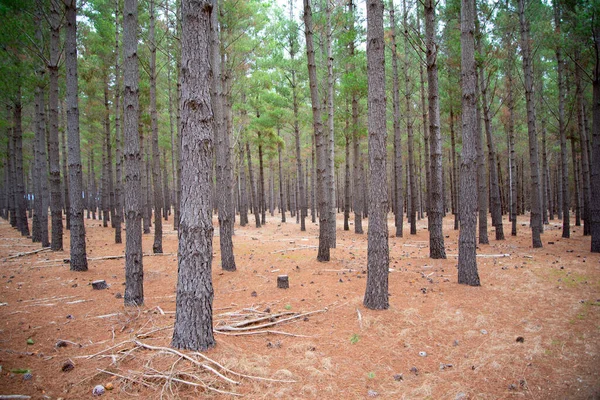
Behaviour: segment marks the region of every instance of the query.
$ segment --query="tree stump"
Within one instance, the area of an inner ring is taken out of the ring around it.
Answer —
[[[108,284],[104,281],[106,280],[97,280],[92,282],[92,288],[96,290],[101,290],[106,289],[108,288]]]
[[[289,288],[289,280],[287,275],[279,275],[277,278],[277,287],[281,289],[285,289]]]

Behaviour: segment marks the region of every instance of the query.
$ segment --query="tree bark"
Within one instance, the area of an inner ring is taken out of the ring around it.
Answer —
[[[67,119],[68,143],[68,164],[69,170],[71,227],[70,232],[70,270],[75,271],[87,271],[88,267],[86,251],[85,228],[83,217],[82,188],[82,171],[80,145],[78,91],[76,28],[76,0],[65,0],[66,22],[65,47]]]
[[[179,228],[178,277],[176,304],[176,317],[171,345],[176,348],[192,350],[207,350],[215,345],[212,323],[212,312],[213,290],[211,274],[212,260],[212,239],[213,233],[211,196],[212,167],[213,157],[213,133],[214,125],[210,96],[210,84],[212,77],[210,63],[210,19],[212,8],[210,2],[201,0],[183,0],[182,5],[183,16],[181,42],[181,80],[182,86],[180,108],[182,122],[181,131],[181,160],[182,164],[181,179],[181,219]]]
[[[493,139],[492,124],[492,119],[488,97],[488,89],[489,81],[485,76],[485,69],[481,64],[479,67],[479,76],[481,96],[481,101],[488,152],[489,186],[490,208],[492,220],[492,225],[495,229],[495,236],[496,240],[504,240],[504,234],[502,220],[502,215],[497,162],[497,156]],[[481,39],[477,41],[477,50],[480,55],[483,56],[481,49]],[[476,34],[480,35],[479,25],[476,21]]]
[[[425,0],[424,7],[425,7],[426,51],[428,90],[429,120],[431,171],[431,191],[428,216],[430,214],[429,223],[430,257],[434,259],[446,259],[443,231],[444,202],[443,195],[442,158],[442,141],[440,127],[440,119],[437,58],[437,45],[435,41],[436,22],[435,17],[435,0]]]
[[[596,19],[596,23],[592,30],[594,42],[594,56],[595,60],[592,87],[593,92],[592,115],[592,140],[591,145],[592,149],[591,166],[591,202],[590,206],[591,236],[591,252],[596,253],[600,253],[600,161],[600,25]]]
[[[316,196],[318,200],[319,218],[319,245],[317,259],[319,261],[329,261],[330,257],[330,253],[328,217],[329,213],[328,208],[326,185],[327,181],[326,173],[327,169],[326,163],[327,151],[327,145],[325,141],[321,116],[319,94],[317,88],[317,79],[313,39],[313,30],[312,11],[308,0],[303,0],[306,43],[307,59],[313,119],[313,126],[315,139],[317,172],[317,185]]]
[[[156,51],[155,26],[155,0],[150,0],[149,7],[149,23],[148,42],[150,54],[150,68],[149,72],[150,84],[150,108],[152,144],[152,178],[153,192],[154,214],[154,230],[153,253],[158,254],[163,253],[162,244],[162,219],[163,199],[160,162],[160,155],[158,141],[158,125],[156,83],[157,78],[156,63]]]
[[[137,53],[138,45],[137,29],[138,21],[137,0],[125,0],[123,17],[124,93],[123,135],[125,141],[123,155],[125,166],[125,179],[124,190],[126,229],[125,267],[125,286],[124,305],[129,306],[142,305],[144,301],[143,282],[142,235],[142,208],[146,205],[141,202],[142,157],[140,149],[140,134],[138,133],[139,115],[139,70]]]
[[[399,89],[398,54],[397,51],[395,14],[393,0],[390,0],[390,8],[389,12],[390,16],[391,33],[393,80],[393,105],[394,153],[394,183],[393,188],[395,208],[394,212],[395,216],[396,237],[403,237],[403,214],[404,210],[403,185],[402,181],[403,173],[403,167],[402,150],[400,120],[401,116],[400,110]]]
[[[49,111],[48,122],[49,181],[50,185],[51,232],[52,230],[51,243],[51,249],[54,251],[63,251],[63,245],[62,200],[61,190],[60,167],[59,140],[59,117],[58,113],[59,97],[59,86],[58,81],[59,77],[60,47],[60,13],[57,2],[51,2],[50,11],[50,57],[47,64],[47,68],[49,73],[49,90],[48,107]]]
[[[216,158],[216,170],[218,217],[220,230],[219,237],[221,253],[221,265],[223,270],[230,271],[236,271],[236,266],[232,240],[234,220],[233,213],[233,190],[231,170],[231,164],[229,131],[227,130],[224,105],[223,79],[221,61],[221,45],[219,35],[219,24],[218,20],[219,10],[218,0],[211,0],[212,10],[210,15],[211,29],[211,37],[210,50],[212,71],[211,94],[214,117],[214,127]]]
[[[454,206],[452,211],[455,219],[454,224],[454,230],[459,230],[459,198],[458,194],[460,189],[459,186],[459,181],[458,164],[456,158],[456,145],[454,123],[454,114],[452,104],[450,106],[450,122],[451,144],[452,179],[453,177],[454,186],[452,195],[453,201]]]
[[[115,226],[115,243],[119,244],[122,243],[122,221],[123,217],[122,180],[122,155],[121,120],[121,75],[120,70],[119,29],[119,0],[115,0],[115,51],[116,55],[115,60],[115,144],[116,173],[115,192],[115,214],[113,219]]]
[[[576,109],[578,122],[579,138],[581,149],[581,157],[583,188],[583,218],[584,224],[583,235],[585,236],[590,235],[590,212],[591,194],[590,171],[590,166],[588,140],[584,118],[583,99],[583,90],[581,86],[581,73],[578,62],[575,67],[576,93]],[[581,59],[578,50],[576,53],[576,60]]]
[[[409,68],[409,49],[410,47],[408,37],[408,9],[405,0],[403,0],[404,16],[403,15],[405,42],[405,59],[404,66],[405,88],[405,92],[406,110],[405,117],[407,125],[407,140],[408,162],[409,188],[410,198],[409,200],[407,218],[410,224],[410,234],[414,236],[417,232],[416,225],[416,201],[417,195],[416,193],[414,155],[414,143],[413,122],[411,110],[413,106],[411,98],[412,96],[412,90],[410,85]],[[421,79],[421,85],[423,88],[423,79]],[[428,187],[428,197],[430,193]],[[422,105],[424,106],[424,99]]]
[[[559,41],[557,41],[556,53],[557,67],[558,105],[558,116],[560,143],[561,153],[560,152],[562,172],[562,207],[563,211],[562,215],[563,219],[562,238],[570,238],[570,198],[568,178],[569,177],[568,168],[568,158],[565,122],[564,123],[565,113],[565,108],[564,63],[562,56],[562,49]],[[559,3],[554,1],[554,8],[555,30],[559,36],[561,32],[560,24],[561,18],[561,12]]]
[[[474,4],[473,0],[461,0],[461,47],[462,103],[462,140],[463,144],[461,157],[460,180],[460,195],[459,204],[460,224],[458,258],[458,283],[474,286],[479,286],[480,282],[477,267],[476,253],[477,189],[473,183],[477,180],[477,155],[476,151],[477,133],[476,74],[474,43],[475,15]]]
[[[328,136],[327,141],[327,190],[329,214],[328,218],[329,232],[328,245],[332,248],[336,248],[336,190],[334,164],[335,160],[334,121],[334,87],[333,64],[332,41],[331,15],[332,7],[329,0],[326,0],[326,41],[327,63],[327,127],[326,131]]]
[[[485,157],[485,153],[483,149],[483,139],[481,123],[481,109],[479,101],[479,95],[480,91],[479,82],[479,75],[476,67],[476,81],[475,85],[476,89],[476,113],[477,123],[476,127],[477,149],[477,176],[478,198],[478,222],[479,244],[489,244],[489,240],[487,230],[488,191],[487,186],[487,179]]]
[[[535,110],[533,76],[533,68],[531,58],[529,31],[529,23],[525,15],[525,0],[519,0],[519,16],[521,28],[521,37],[522,41],[521,46],[525,86],[525,92],[527,112],[529,143],[530,162],[531,186],[531,218],[532,244],[534,248],[541,248],[542,244],[540,236],[541,225],[540,200],[538,163],[538,153],[537,136],[535,120]]]
[[[389,246],[388,241],[387,211],[388,205],[386,155],[386,104],[385,81],[385,50],[383,20],[383,2],[379,0],[367,0],[367,60],[368,82],[368,105],[369,157],[370,175],[369,202],[368,259],[368,269],[367,282],[363,304],[370,309],[389,309],[388,290]]]

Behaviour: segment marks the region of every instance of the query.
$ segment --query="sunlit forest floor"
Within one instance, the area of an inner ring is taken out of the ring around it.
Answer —
[[[418,222],[418,235],[411,235],[405,221],[403,238],[390,237],[390,310],[372,312],[361,305],[366,282],[367,236],[342,231],[342,214],[338,215],[337,245],[328,264],[316,262],[318,226],[307,220],[307,232],[303,233],[288,213],[288,223],[280,224],[280,216],[268,217],[264,228],[236,226],[234,241],[237,272],[221,271],[218,236],[214,240],[214,318],[217,346],[204,354],[220,365],[191,354],[189,360],[160,349],[143,349],[142,345],[170,347],[175,308],[177,234],[172,229],[172,217],[165,227],[164,256],[144,257],[145,306],[131,309],[123,307],[124,259],[101,259],[124,254],[124,245],[114,245],[114,231],[97,220],[86,220],[89,272],[69,272],[68,252],[43,252],[6,260],[8,256],[40,248],[21,236],[5,221],[0,222],[1,287],[0,292],[0,395],[18,394],[37,399],[90,399],[95,385],[106,386],[105,398],[233,398],[233,394],[220,394],[216,390],[239,394],[252,399],[358,399],[374,397],[385,399],[487,399],[510,398],[555,399],[595,399],[600,397],[600,255],[589,253],[590,237],[582,237],[582,227],[572,227],[572,239],[562,239],[560,221],[555,220],[545,227],[542,249],[532,249],[527,216],[519,216],[518,237],[511,237],[509,221],[504,221],[508,240],[497,242],[490,226],[490,244],[477,247],[481,288],[457,285],[457,238],[451,215],[444,220],[447,260],[430,260],[425,219]],[[290,289],[276,288],[277,275],[288,274]],[[90,282],[103,278],[110,285],[106,290],[93,290]],[[153,236],[144,235],[144,253],[151,253]],[[390,235],[393,231],[393,216],[389,217]],[[256,380],[257,376],[279,381]],[[67,234],[64,248],[70,248]]]

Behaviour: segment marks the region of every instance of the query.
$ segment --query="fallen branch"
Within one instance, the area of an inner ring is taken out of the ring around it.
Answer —
[[[504,253],[506,254],[477,254],[476,257],[489,258],[495,258],[510,257],[511,255],[512,254],[508,254]],[[448,257],[458,257],[458,254],[449,254]]]
[[[328,310],[316,310],[318,311],[313,311],[296,315],[291,317],[282,319],[277,321],[271,322],[265,324],[249,327],[245,327],[225,326],[218,329],[224,331],[246,331],[260,329],[269,327],[274,326],[281,323],[286,322],[317,313],[326,312]]]
[[[319,247],[317,246],[310,246],[306,245],[308,246],[304,246],[298,247],[285,249],[283,250],[279,250],[271,252],[271,254],[282,253],[284,253],[290,251],[303,250],[310,249],[314,249]]]
[[[124,259],[126,255],[122,254],[124,255],[117,255],[107,256],[88,258],[88,261],[98,261],[107,260]],[[175,253],[145,253],[144,252],[143,257],[164,256],[173,256],[177,254]]]
[[[196,365],[201,367],[215,374],[228,382],[238,385],[240,383],[226,377],[208,365],[200,363],[200,362],[189,356],[176,350],[170,348],[150,345],[134,340],[133,342],[138,346],[152,350],[162,351],[174,354],[191,362]],[[229,369],[212,359],[203,354],[198,352],[191,353],[201,358],[204,360],[213,364],[222,370],[233,375],[254,380],[259,380],[273,382],[290,383],[294,383],[297,381],[289,380],[280,380],[249,375],[243,374]]]
[[[23,395],[0,395],[0,400],[20,399],[26,400],[28,399],[31,399],[31,396]]]
[[[157,378],[164,379],[168,381],[172,381],[192,386],[205,388],[205,389],[217,392],[217,393],[235,396],[243,397],[243,395],[238,393],[220,390],[205,384],[193,382],[181,379],[166,375],[160,374],[143,374],[142,376],[145,378]]]
[[[215,328],[214,332],[220,334],[231,336],[244,336],[248,335],[269,334],[276,334],[294,337],[311,338],[312,336],[296,334],[281,331],[269,330],[258,331],[242,332],[223,332]]]
[[[151,350],[161,351],[174,354],[189,361],[197,366],[201,367],[208,371],[213,373],[222,379],[232,384],[236,385],[241,384],[225,376],[211,367],[207,365],[201,363],[189,356],[176,350],[167,347],[155,346],[149,345],[139,341],[133,339],[133,341],[137,346]],[[211,360],[215,365],[219,365],[219,364]],[[209,359],[205,355],[205,359]]]
[[[121,378],[127,380],[142,384],[144,386],[151,388],[151,385],[148,384],[141,380],[134,379],[134,378],[119,374],[109,371],[101,369],[96,369],[99,371],[103,373]]]
[[[272,319],[273,318],[277,318],[283,316],[289,315],[293,315],[296,313],[292,312],[283,312],[278,314],[268,315],[250,320],[247,320],[233,324],[232,324],[228,326],[235,327],[241,327],[253,324],[254,323]]]
[[[36,254],[42,252],[47,251],[51,249],[50,247],[44,247],[39,249],[27,252],[22,252],[5,258],[5,260],[9,260],[29,255]]]

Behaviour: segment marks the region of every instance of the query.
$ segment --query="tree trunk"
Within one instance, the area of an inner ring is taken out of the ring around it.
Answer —
[[[532,244],[534,248],[538,248],[542,247],[540,235],[541,222],[540,205],[539,177],[538,168],[538,152],[537,137],[535,121],[535,108],[533,82],[533,68],[531,58],[529,31],[529,23],[526,19],[525,12],[525,0],[519,0],[519,16],[521,28],[521,37],[522,41],[521,45],[525,86],[525,93],[527,109],[530,160],[531,188],[531,218]]]
[[[548,169],[547,159],[546,132],[546,120],[542,117],[542,186],[541,190],[542,196],[542,220],[543,224],[548,224],[548,205],[549,201],[547,183],[547,167]]]
[[[216,170],[218,217],[220,230],[219,237],[221,253],[221,265],[223,270],[230,271],[236,271],[236,266],[232,240],[234,219],[232,215],[233,211],[233,188],[231,174],[231,161],[229,139],[229,133],[227,129],[224,106],[223,79],[221,60],[221,45],[219,35],[219,24],[218,20],[219,10],[218,0],[211,1],[212,9],[210,16],[211,30],[210,54],[212,70],[211,93],[212,105],[214,116],[214,138],[216,154]]]
[[[60,13],[57,2],[51,2],[50,11],[50,57],[47,64],[47,68],[49,72],[49,91],[48,106],[49,112],[48,123],[48,136],[50,199],[51,219],[51,229],[52,233],[51,242],[51,249],[54,251],[63,251],[63,245],[62,200],[61,190],[60,167],[59,140],[59,117],[58,113],[59,97],[59,84],[60,40]]]
[[[111,198],[115,197],[112,187],[112,156],[110,128],[110,112],[108,96],[108,79],[105,77],[104,88],[104,94],[105,116],[104,122],[105,134],[104,142],[103,169],[103,226],[107,227],[108,221],[112,219],[111,214],[113,211],[112,202]]]
[[[278,143],[278,164],[279,182],[280,202],[281,220],[282,224],[286,222],[286,210],[284,197],[283,182],[284,177],[282,171],[282,155],[281,157],[282,148],[281,143]],[[280,136],[280,133],[278,129],[278,136]],[[304,222],[304,219],[301,220]]]
[[[488,91],[489,81],[485,76],[485,70],[481,64],[479,70],[479,75],[481,95],[481,100],[488,151],[489,184],[490,208],[492,220],[492,225],[495,229],[495,236],[496,240],[504,240],[504,235],[502,219],[501,201],[500,197],[499,182],[497,164],[497,156],[493,139],[492,124],[492,117],[490,109],[490,104],[488,98]],[[479,54],[483,56],[481,49],[481,40],[477,40],[477,50]],[[476,20],[476,34],[479,35],[480,31],[478,22]]]
[[[459,198],[458,194],[460,189],[459,188],[459,183],[458,164],[456,160],[456,145],[455,141],[454,118],[454,114],[451,102],[450,109],[450,122],[451,144],[452,175],[454,186],[452,195],[453,201],[453,209],[452,211],[454,215],[454,230],[459,230]]]
[[[63,101],[61,104],[62,125],[63,129],[61,131],[62,164],[63,184],[64,196],[65,224],[65,228],[70,231],[70,219],[71,215],[70,210],[70,187],[68,167],[67,141],[66,134],[67,129],[66,116],[66,109],[65,104]]]
[[[476,151],[477,135],[477,123],[476,86],[476,71],[474,45],[475,12],[473,0],[461,0],[461,70],[462,80],[462,145],[460,176],[460,194],[459,203],[460,227],[458,249],[458,283],[479,287],[480,283],[477,267],[476,253],[477,189],[473,183],[477,180],[477,155]]]
[[[162,167],[163,175],[162,173],[163,183],[163,217],[165,221],[168,221],[168,217],[170,212],[171,204],[169,190],[169,184],[168,180],[169,174],[168,175],[167,156],[166,149],[163,149],[163,156],[162,158],[163,162]]]
[[[481,124],[481,109],[479,101],[479,95],[480,91],[479,84],[479,76],[476,68],[476,87],[476,113],[477,123],[476,127],[477,143],[477,175],[478,197],[478,222],[479,244],[489,244],[487,229],[488,190],[487,189],[487,177],[485,165],[485,154],[483,148],[483,138]]]
[[[292,0],[290,0],[290,14],[289,18],[291,23],[289,38],[289,52],[292,66],[291,75],[291,82],[294,120],[293,124],[294,128],[295,147],[296,157],[296,165],[297,173],[300,178],[299,181],[300,203],[301,213],[300,217],[301,231],[306,231],[306,226],[305,221],[307,214],[307,208],[306,193],[307,187],[305,187],[302,177],[304,176],[302,169],[302,161],[300,141],[299,112],[297,88],[295,64],[295,57],[297,50],[298,43],[296,22],[294,20]],[[282,209],[282,222],[285,222],[283,213]],[[284,186],[280,185],[281,189]]]
[[[369,157],[370,172],[368,250],[368,269],[367,282],[363,304],[370,309],[389,309],[388,290],[389,246],[388,241],[387,211],[388,205],[386,155],[386,107],[385,84],[385,50],[383,20],[383,2],[379,0],[367,0],[367,57],[368,79],[368,105]]]
[[[411,81],[408,70],[409,69],[408,50],[410,48],[408,38],[408,9],[405,0],[403,0],[404,16],[403,18],[405,34],[405,58],[404,67],[405,89],[406,112],[405,117],[407,125],[407,139],[408,161],[409,188],[410,196],[407,213],[407,218],[410,224],[410,234],[414,236],[417,232],[416,225],[416,186],[414,176],[415,176],[414,153],[414,145],[413,122],[411,110],[413,106],[411,98],[412,94],[410,83]],[[423,79],[420,80],[423,84]],[[430,192],[428,191],[428,197]]]
[[[259,208],[261,212],[261,224],[264,225],[266,221],[266,204],[265,197],[264,174],[263,154],[262,147],[262,141],[260,131],[259,134],[258,152],[259,160],[259,186],[258,184],[259,191],[258,198],[259,196],[258,202]]]
[[[313,30],[312,11],[308,0],[303,0],[306,43],[307,59],[311,99],[316,152],[317,174],[317,191],[316,196],[318,200],[319,218],[319,245],[317,259],[319,261],[329,261],[330,257],[330,252],[328,218],[329,212],[327,207],[326,174],[327,168],[326,164],[327,150],[327,145],[325,141],[321,116],[319,94],[317,88],[317,79],[313,39]]]
[[[327,191],[329,214],[328,218],[329,232],[328,244],[330,248],[336,248],[336,190],[334,166],[334,154],[335,150],[334,131],[334,85],[333,66],[332,37],[331,18],[332,6],[329,0],[326,0],[326,41],[327,63],[327,127],[326,131],[328,135],[327,146]]]
[[[76,0],[68,0],[65,2],[66,8],[65,60],[66,70],[66,87],[68,146],[68,164],[69,170],[71,227],[70,232],[70,270],[75,271],[87,271],[88,267],[86,251],[85,228],[83,217],[82,186],[82,171],[80,145],[79,120],[78,95],[77,53],[76,34]]]
[[[182,5],[183,19],[182,23],[181,48],[182,67],[181,74],[182,91],[180,107],[182,120],[181,133],[181,160],[182,164],[181,179],[181,218],[179,230],[178,267],[178,278],[176,304],[176,317],[171,345],[176,348],[192,350],[207,350],[215,345],[212,323],[212,313],[213,289],[211,276],[213,227],[212,222],[211,188],[213,155],[213,133],[214,125],[210,97],[211,68],[209,63],[210,57],[210,19],[212,7],[210,2],[183,0]]]
[[[125,180],[124,191],[126,226],[125,273],[125,287],[124,304],[134,306],[144,304],[143,280],[142,237],[142,209],[145,205],[141,202],[142,157],[140,149],[140,134],[138,133],[139,113],[139,70],[137,53],[138,45],[137,31],[138,21],[137,0],[125,0],[123,20],[124,94],[123,134],[125,143],[123,155],[125,166]]]
[[[345,170],[344,193],[344,224],[343,228],[345,231],[349,231],[350,205],[350,196],[351,198],[350,189],[350,135],[348,123],[348,117],[346,117],[346,126],[345,149]],[[346,99],[346,114],[348,114],[348,103]]]
[[[390,0],[389,9],[390,18],[392,45],[393,90],[393,111],[394,115],[393,119],[394,137],[394,183],[393,188],[395,208],[395,224],[396,230],[395,237],[403,237],[403,202],[404,204],[402,179],[403,175],[403,168],[401,134],[400,121],[401,115],[400,111],[398,59],[396,37],[396,32],[395,13],[393,0]]]
[[[248,223],[248,208],[247,185],[246,176],[244,163],[245,157],[245,149],[244,145],[240,143],[239,147],[240,157],[238,169],[239,178],[240,182],[239,184],[240,188],[240,225],[245,227]]]
[[[22,236],[29,236],[30,232],[27,217],[27,203],[25,185],[25,180],[23,166],[23,145],[22,122],[21,83],[18,81],[17,93],[13,108],[13,137],[15,157],[15,168],[14,168],[16,188],[15,193],[16,217],[16,226]]]
[[[581,72],[579,66],[579,62],[577,62],[575,66],[576,94],[576,108],[578,123],[579,137],[581,148],[581,157],[583,188],[583,218],[584,224],[583,235],[585,236],[590,235],[590,211],[591,195],[590,172],[590,166],[588,142],[586,126],[584,119],[583,98],[583,90],[581,86]],[[581,59],[578,49],[575,56],[576,60]]]
[[[257,185],[255,182],[253,169],[252,164],[252,159],[250,150],[249,141],[246,141],[246,150],[248,158],[248,165],[250,184],[251,198],[251,202],[253,210],[255,217],[255,224],[257,228],[261,227],[259,207],[258,204]]]
[[[591,201],[590,205],[591,237],[591,252],[596,253],[600,253],[600,161],[600,27],[597,22],[592,31],[594,42],[594,51],[595,61],[592,88],[593,86],[592,119],[592,140],[591,145],[592,149],[591,166]]]
[[[428,231],[431,226],[430,216],[431,176],[430,137],[430,134],[427,123],[427,109],[425,99],[425,83],[423,67],[423,63],[421,61],[419,64],[420,90],[421,104],[422,115],[421,113],[424,144],[425,158],[426,180],[426,199],[427,205],[426,205],[428,220]],[[405,48],[409,49],[408,34],[408,28],[405,28]],[[417,14],[417,31],[421,34],[420,18]],[[408,71],[408,56],[405,61],[407,64],[406,70]],[[405,27],[407,24],[405,19]],[[407,79],[408,81],[408,75],[406,75]],[[413,233],[411,227],[411,234]],[[415,234],[416,232],[416,226],[415,228]]]
[[[436,24],[435,15],[435,0],[425,0],[425,15],[426,43],[427,49],[426,53],[427,67],[429,118],[430,150],[431,166],[431,191],[429,207],[430,223],[429,227],[430,257],[434,259],[446,259],[443,231],[444,201],[443,197],[442,156],[442,141],[440,127],[440,116],[438,87],[437,46],[435,39]]]

